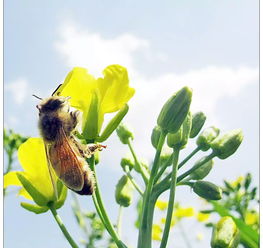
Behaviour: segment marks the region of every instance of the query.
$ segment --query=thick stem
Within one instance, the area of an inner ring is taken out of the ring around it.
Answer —
[[[179,150],[175,150],[174,148],[173,159],[172,178],[171,177],[170,191],[168,207],[167,212],[165,225],[163,234],[160,246],[160,248],[165,248],[167,244],[171,225],[172,216],[174,205],[175,196],[176,186],[177,174],[178,166],[178,162]]]
[[[151,172],[148,184],[147,184],[143,199],[142,215],[140,223],[139,235],[138,242],[138,248],[150,248],[151,246],[151,236],[147,235],[149,234],[149,229],[153,228],[152,227],[151,223],[148,222],[148,219],[149,205],[148,205],[152,191],[154,182],[154,179],[158,170],[159,164],[159,160],[162,148],[165,140],[166,134],[167,133],[162,132],[160,137],[159,140]]]
[[[90,166],[92,170],[94,173],[94,175],[96,183],[96,188],[94,193],[93,194],[93,198],[94,204],[97,210],[99,210],[98,213],[104,225],[107,230],[118,247],[119,248],[127,248],[119,238],[108,216],[101,197],[98,180],[96,174],[94,157],[91,157],[89,161],[90,161]]]
[[[72,248],[78,248],[78,246],[73,239],[67,230],[62,221],[60,217],[57,213],[56,208],[55,210],[54,206],[51,206],[49,207],[58,225],[63,233],[65,237],[68,241]]]
[[[143,167],[139,161],[136,154],[134,150],[130,139],[128,139],[128,146],[131,152],[134,159],[136,165],[139,169],[140,173],[141,174],[143,179],[145,183],[146,184],[147,184],[149,179],[148,180],[149,175],[146,174],[148,174]]]

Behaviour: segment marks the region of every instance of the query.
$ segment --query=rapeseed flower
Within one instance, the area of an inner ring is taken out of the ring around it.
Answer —
[[[69,101],[71,106],[79,110],[83,113],[82,129],[84,138],[89,139],[96,139],[100,132],[104,119],[104,115],[107,113],[112,113],[118,111],[124,111],[123,115],[120,114],[122,118],[117,118],[117,124],[119,124],[121,120],[128,111],[126,104],[134,94],[135,90],[129,86],[129,80],[126,68],[119,65],[110,65],[104,69],[103,73],[104,77],[97,79],[88,73],[87,69],[79,67],[75,67],[67,76],[64,82],[55,93],[55,95],[65,96],[69,96],[71,97]],[[112,125],[116,128],[119,125]],[[114,130],[110,130],[111,134]]]
[[[54,174],[55,183],[56,183],[58,191],[58,199],[56,199],[48,169],[48,167],[43,140],[40,138],[29,138],[26,142],[21,145],[18,150],[18,159],[24,171],[14,171],[7,173],[4,177],[4,189],[12,185],[21,187],[18,194],[29,200],[34,201],[37,205],[25,202],[21,202],[21,206],[26,209],[33,212],[37,213],[41,213],[46,212],[49,208],[49,204],[53,204],[54,207],[58,209],[63,205],[66,198],[67,193],[67,189]]]

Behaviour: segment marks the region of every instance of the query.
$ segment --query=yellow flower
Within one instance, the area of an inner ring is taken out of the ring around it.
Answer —
[[[129,82],[127,70],[123,67],[119,65],[111,65],[104,69],[103,73],[104,77],[97,79],[90,75],[86,69],[77,67],[72,70],[67,76],[63,84],[62,84],[54,95],[71,96],[70,105],[78,109],[83,112],[83,119],[82,128],[84,137],[93,139],[97,137],[101,129],[105,114],[115,112],[122,109],[134,94],[135,90],[129,87]]]
[[[177,218],[174,216],[172,216],[171,222],[170,226],[172,227],[176,225],[175,224],[177,223]],[[161,223],[164,224],[166,223],[166,218],[161,218]]]
[[[231,187],[232,185],[235,189],[236,186],[244,181],[244,177],[243,176],[239,176],[235,181],[231,182]]]
[[[56,182],[58,190],[58,200],[56,199],[52,185],[51,179],[49,174],[45,151],[43,140],[40,138],[29,138],[26,142],[21,145],[18,150],[18,159],[24,170],[25,171],[14,171],[7,173],[4,177],[4,188],[13,185],[22,187],[19,192],[19,194],[29,200],[32,200],[37,204],[35,205],[26,202],[22,202],[21,206],[30,211],[37,213],[41,213],[46,212],[49,208],[49,204],[53,202],[55,208],[59,208],[63,205],[66,198],[67,190],[65,186],[55,177]]]
[[[162,229],[160,225],[154,224],[153,223],[152,230],[152,239],[158,241],[160,241],[162,237]]]
[[[205,222],[210,218],[210,214],[206,213],[198,212],[197,216],[197,220],[200,222]]]
[[[168,206],[168,202],[167,201],[157,200],[155,206],[156,207],[160,209],[161,210],[166,210]]]
[[[178,207],[173,213],[174,216],[180,219],[181,218],[186,217],[190,217],[194,216],[195,210],[194,212],[194,208],[191,207],[185,208]]]
[[[247,225],[251,225],[258,224],[259,220],[259,217],[257,212],[248,212],[245,217],[245,222]]]

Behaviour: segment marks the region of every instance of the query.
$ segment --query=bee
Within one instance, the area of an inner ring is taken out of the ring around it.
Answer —
[[[94,192],[95,180],[92,172],[86,160],[88,158],[92,156],[96,151],[100,151],[107,147],[100,144],[91,144],[85,145],[80,143],[73,134],[76,129],[76,127],[80,120],[80,112],[77,110],[70,111],[69,101],[70,97],[54,96],[54,92],[51,97],[44,99],[38,98],[42,100],[36,107],[39,111],[39,120],[38,124],[41,136],[43,137],[48,164],[49,171],[56,198],[57,196],[57,192],[52,167],[59,179],[70,189],[81,195],[90,195]]]

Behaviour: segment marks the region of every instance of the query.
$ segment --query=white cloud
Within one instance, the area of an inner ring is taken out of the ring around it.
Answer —
[[[135,69],[135,62],[136,56],[135,52],[142,51],[147,48],[147,53],[142,54],[148,56],[150,51],[150,47],[149,42],[145,40],[130,34],[122,34],[111,39],[107,39],[103,37],[98,33],[92,33],[86,30],[81,30],[72,24],[60,29],[61,39],[54,44],[65,60],[67,67],[82,66],[89,68],[90,72],[98,74],[103,68],[110,64],[117,63],[126,66],[129,71],[131,85],[136,88],[136,93],[130,104],[130,112],[126,119],[134,129],[138,138],[136,146],[141,150],[145,152],[145,146],[149,139],[151,133],[151,129],[156,123],[156,119],[161,108],[164,103],[172,94],[183,86],[187,85],[193,89],[193,98],[191,108],[193,112],[202,110],[210,118],[216,126],[218,124],[216,120],[215,106],[222,101],[224,97],[237,97],[240,91],[246,86],[258,80],[258,68],[253,68],[242,66],[236,68],[220,66],[208,66],[200,69],[190,70],[188,72],[179,74],[175,72],[164,74],[151,78],[143,76],[139,71]],[[155,57],[161,64],[165,55]],[[142,155],[147,157],[153,152],[149,150]],[[158,55],[158,51],[151,52]]]
[[[96,75],[100,75],[101,71],[108,65],[117,63],[123,65],[131,70],[134,65],[134,52],[144,48],[148,47],[148,42],[133,35],[128,33],[124,34],[112,39],[105,39],[98,33],[92,33],[87,30],[82,30],[72,23],[67,23],[67,25],[63,25],[60,31],[61,39],[55,43],[55,47],[62,55],[67,65],[71,67],[80,66],[88,68],[90,72]]]
[[[29,89],[29,85],[27,80],[23,79],[18,79],[9,83],[5,84],[4,88],[6,91],[11,93],[13,97],[15,103],[20,104],[22,104],[28,95]]]

